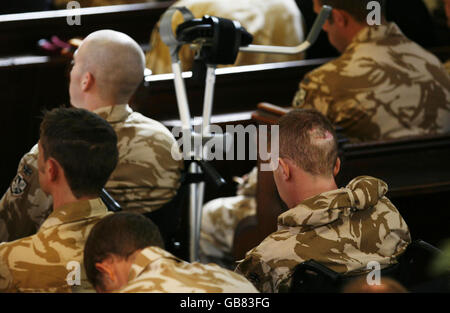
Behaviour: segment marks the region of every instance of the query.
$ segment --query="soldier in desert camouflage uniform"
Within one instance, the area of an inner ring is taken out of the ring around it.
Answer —
[[[266,45],[291,46],[299,45],[304,36],[302,18],[298,7],[294,0],[249,0],[245,1],[237,0],[180,0],[173,4],[174,7],[187,7],[193,14],[195,18],[200,18],[206,15],[216,16],[238,21],[247,31],[253,35],[253,44]],[[147,54],[147,67],[152,70],[153,74],[172,73],[170,53],[168,48],[162,40],[159,34],[159,22],[152,32],[150,40],[150,50]],[[289,55],[284,55],[253,53],[239,53],[234,66],[299,60],[303,58],[303,54]],[[191,70],[194,57],[194,53],[188,45],[184,45],[179,52],[182,68],[185,71]],[[183,21],[182,15],[177,12],[174,16],[172,21],[173,29]]]
[[[41,125],[41,134],[38,146],[38,175],[42,190],[52,195],[54,202],[54,210],[35,235],[10,242],[0,244],[0,291],[15,292],[67,292],[92,290],[82,270],[82,256],[84,245],[90,230],[100,219],[109,214],[99,195],[104,185],[118,161],[117,137],[111,126],[97,115],[85,110],[61,108],[47,113]]]
[[[204,205],[202,217],[200,244],[200,259],[202,262],[213,261],[230,268],[234,268],[234,261],[230,256],[230,252],[232,248],[234,236],[234,232],[238,222],[245,218],[256,214],[256,192],[257,168],[255,167],[250,173],[242,178],[238,178],[238,184],[237,196],[231,197],[214,199]]]
[[[323,115],[313,110],[294,110],[281,118],[279,122],[279,156],[278,166],[273,173],[279,194],[289,209],[278,217],[278,229],[246,254],[245,259],[239,262],[236,271],[243,274],[262,292],[284,292],[289,290],[293,271],[297,264],[312,259],[340,273],[365,273],[367,264],[371,261],[378,261],[382,268],[395,263],[411,241],[407,225],[396,208],[385,196],[388,189],[386,183],[373,177],[356,177],[344,188],[337,189],[334,177],[339,172],[340,162],[337,156],[337,141],[333,126]]]
[[[141,213],[157,210],[174,197],[180,184],[180,180],[183,163],[172,158],[171,147],[176,141],[168,129],[160,123],[135,112],[126,104],[142,80],[144,68],[144,54],[135,41],[125,34],[107,30],[94,32],[86,38],[74,57],[74,66],[71,72],[70,95],[72,105],[97,113],[111,124],[118,136],[119,161],[117,166],[106,185],[106,189],[123,209]],[[52,199],[43,193],[39,186],[37,171],[37,144],[20,161],[17,175],[0,202],[0,242],[13,240],[34,234],[51,211]]]
[[[333,22],[327,21],[324,27],[328,34],[331,43],[342,52],[342,56],[309,73],[300,83],[300,88],[293,100],[293,107],[314,108],[327,116],[333,124],[341,126],[346,136],[352,141],[364,141],[386,139],[417,135],[444,133],[450,131],[450,77],[438,59],[404,36],[394,23],[386,23],[380,26],[368,26],[366,22],[368,1],[355,0],[335,1],[322,1],[314,0],[314,9],[318,13],[322,4],[330,4],[334,8],[332,18]],[[220,207],[206,207],[203,214],[207,216],[211,214],[217,215],[219,211],[227,211],[230,225],[237,225],[242,215],[237,207],[231,208],[225,209],[225,205]],[[217,229],[212,226],[205,227],[204,239],[220,232],[233,233],[234,229],[223,230],[223,224],[218,224]],[[213,249],[208,249],[204,254],[213,254]],[[220,247],[220,242],[208,244]]]
[[[328,35],[330,42],[342,53],[340,57],[307,74],[300,84],[300,88],[293,101],[293,107],[315,108],[327,116],[333,124],[341,126],[345,134],[352,139],[361,141],[397,138],[407,136],[444,133],[450,131],[450,77],[436,57],[405,37],[394,23],[384,23],[379,26],[367,27],[366,20],[367,12],[363,3],[360,8],[361,13],[351,13],[349,8],[356,7],[351,1],[326,1],[314,0],[315,12],[319,11],[322,4],[329,4],[335,8],[330,19],[323,26]],[[358,1],[364,3],[368,1]]]
[[[151,221],[137,214],[121,212],[105,218],[93,227],[85,246],[84,263],[88,279],[98,292],[106,292],[115,291],[127,293],[146,292],[216,293],[225,292],[258,292],[244,277],[213,264],[188,263],[179,259],[162,249],[162,240],[157,228]],[[111,233],[110,229],[115,229],[115,233]]]

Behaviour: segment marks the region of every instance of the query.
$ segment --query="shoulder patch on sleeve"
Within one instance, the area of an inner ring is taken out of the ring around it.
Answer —
[[[33,171],[32,168],[27,165],[24,165],[23,170],[24,174],[27,176],[31,176]]]
[[[260,283],[261,282],[258,274],[254,272],[251,272],[248,276],[247,278],[253,285],[258,286]]]
[[[17,196],[18,196],[22,195],[28,185],[27,181],[26,181],[22,175],[23,174],[17,174],[15,178],[13,180],[10,187],[12,195]]]

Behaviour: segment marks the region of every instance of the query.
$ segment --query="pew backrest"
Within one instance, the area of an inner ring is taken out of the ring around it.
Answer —
[[[59,10],[0,15],[0,50],[0,56],[9,56],[17,54],[27,54],[36,50],[37,41],[43,38],[50,39],[51,36],[56,35],[65,41],[74,37],[84,37],[94,31],[102,29],[111,29],[123,32],[129,35],[139,43],[148,43],[150,39],[150,33],[156,23],[164,12],[174,1],[162,1],[137,4],[130,4],[99,7],[83,8],[75,10]],[[80,26],[67,21],[75,21],[74,13],[80,18]]]

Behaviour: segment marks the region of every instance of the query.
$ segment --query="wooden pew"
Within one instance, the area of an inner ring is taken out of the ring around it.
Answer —
[[[103,28],[110,28],[125,32],[145,46],[148,42],[151,29],[165,10],[173,1],[81,9],[81,26],[68,26],[66,19],[74,13],[69,10],[4,15],[0,16],[0,38],[3,44],[0,48],[0,82],[3,87],[2,95],[6,108],[1,120],[4,143],[8,146],[9,153],[3,157],[1,168],[3,175],[0,181],[0,190],[5,190],[14,174],[20,157],[37,141],[41,110],[69,104],[68,89],[68,68],[70,60],[63,57],[37,56],[36,43],[39,39],[57,35],[64,39],[76,36],[84,36],[92,31]],[[253,110],[255,105],[262,100],[277,103],[290,103],[304,73],[320,65],[329,59],[312,60],[265,65],[218,69],[214,113],[223,114]],[[173,84],[170,75],[155,75],[142,85],[131,103],[134,109],[148,116],[159,120],[168,119],[176,119],[178,115]],[[193,115],[200,115],[203,96],[203,86],[188,77],[187,82],[189,98]]]
[[[254,123],[251,116],[257,103],[265,99],[280,100],[287,103],[291,102],[294,95],[298,88],[298,84],[302,77],[308,72],[328,61],[330,59],[317,59],[245,66],[222,68],[216,70],[216,78],[213,113],[211,123],[220,126],[225,130],[225,126],[240,124],[246,126]],[[173,74],[163,74],[148,77],[145,82],[139,89],[132,101],[132,107],[136,110],[147,116],[161,120],[167,127],[180,126],[179,118],[173,79]],[[190,109],[192,117],[202,115],[204,88],[203,84],[196,81],[191,72],[184,73]],[[234,176],[241,176],[249,172],[254,165],[254,161],[236,161],[216,160],[211,163],[229,183]],[[235,194],[235,185],[231,183],[219,191],[207,188],[205,201],[224,196],[231,196]],[[200,120],[196,118],[193,124],[199,124]]]
[[[222,68],[216,69],[216,78],[213,113],[217,114],[232,113],[253,110],[258,103],[262,101],[286,103],[290,103],[295,93],[298,89],[298,85],[303,76],[310,71],[330,60],[329,58],[321,59],[295,61]],[[173,79],[173,74],[162,74],[148,77],[137,92],[132,102],[133,108],[147,116],[153,116],[163,120],[179,118]],[[190,71],[184,74],[189,103],[192,116],[202,116],[204,89],[203,81],[198,82]]]
[[[69,105],[69,96],[68,91],[69,79],[68,75],[71,59],[63,56],[51,56],[41,55],[37,47],[38,40],[56,35],[64,40],[74,37],[83,37],[96,30],[108,28],[124,32],[128,34],[144,46],[148,46],[151,30],[165,10],[171,5],[173,1],[89,8],[80,8],[81,25],[68,26],[67,19],[74,11],[68,10],[0,15],[0,82],[2,93],[3,113],[0,120],[2,137],[2,141],[8,152],[3,153],[0,168],[2,175],[0,182],[0,193],[4,192],[15,174],[21,156],[26,152],[37,142],[42,110]]]
[[[361,175],[367,175],[379,178],[387,182],[389,189],[387,196],[397,207],[408,224],[410,228],[413,238],[420,238],[436,245],[449,236],[448,223],[450,219],[450,162],[450,134],[431,136],[422,136],[383,141],[360,143],[355,144],[346,142],[340,145],[340,156],[342,161],[341,170],[336,179],[339,187],[343,187],[352,179]],[[237,227],[234,241],[233,254],[236,260],[243,258],[246,252],[255,246],[277,228],[277,216],[287,209],[279,197],[271,172],[258,172],[257,202],[257,215],[243,220]],[[256,122],[274,124],[283,111],[276,112],[269,107],[269,111],[262,109],[252,115]]]
[[[68,78],[65,74],[67,62],[66,58],[51,58],[44,56],[23,57],[0,59],[0,80],[2,103],[3,107],[0,122],[1,141],[4,147],[0,168],[2,175],[0,182],[0,191],[2,195],[15,175],[20,158],[37,142],[39,135],[39,127],[42,115],[42,110],[61,106],[68,103]]]
[[[0,122],[2,138],[9,152],[2,156],[0,190],[4,192],[15,174],[19,160],[38,140],[41,111],[44,107],[49,109],[63,105],[69,105],[68,84],[69,86],[68,59],[63,57],[32,56],[30,57],[0,58],[0,81],[5,90],[2,94],[6,108]],[[287,102],[291,101],[301,79],[305,73],[324,63],[327,59],[300,61],[218,69],[215,92],[213,112],[215,116],[213,122],[222,124],[247,123],[251,120],[249,112],[245,120],[241,120],[242,114],[254,109],[255,105],[263,99],[269,99],[274,102],[278,99]],[[178,111],[172,74],[151,76],[143,83],[130,103],[134,109],[156,120],[166,120],[173,125],[178,118]],[[201,116],[204,88],[190,77],[186,81],[192,116]],[[228,171],[234,167],[220,161],[225,173],[232,175],[241,175],[245,173]],[[186,71],[185,75],[189,76],[193,74]]]
[[[81,25],[69,25],[66,20],[72,17],[74,10],[60,10],[14,14],[0,15],[0,49],[0,57],[17,55],[22,54],[29,54],[38,53],[36,45],[38,40],[56,35],[65,40],[75,37],[84,37],[95,30],[106,29],[111,29],[123,32],[129,35],[139,43],[144,43],[148,44],[151,31],[163,13],[174,1],[162,1],[137,4],[84,8],[77,10],[80,16]]]

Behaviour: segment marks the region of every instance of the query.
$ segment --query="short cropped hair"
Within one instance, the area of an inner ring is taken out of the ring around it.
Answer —
[[[99,287],[104,288],[102,274],[96,269],[95,264],[104,260],[109,256],[114,255],[126,259],[137,250],[152,246],[164,248],[163,240],[158,228],[150,219],[145,217],[140,214],[128,212],[119,212],[105,217],[98,222],[92,229],[85,244],[84,253],[84,265],[89,282],[95,287]]]
[[[365,23],[370,10],[367,9],[367,4],[373,0],[318,0],[323,5],[328,5],[336,9],[344,10],[352,16],[357,21],[361,23]],[[381,15],[385,17],[385,6],[386,0],[377,0],[381,7]]]
[[[310,109],[294,109],[279,119],[279,153],[280,157],[290,159],[298,166],[310,174],[318,176],[332,176],[338,155],[338,149],[336,135],[334,128],[327,118],[317,111]]]
[[[76,198],[84,196],[98,196],[118,163],[117,135],[109,123],[97,115],[84,109],[72,108],[56,108],[46,113],[40,126],[40,141],[44,159],[53,158],[58,161],[62,168],[70,188]]]
[[[84,70],[92,73],[99,87],[100,94],[105,98],[112,98],[115,102],[120,104],[127,103],[138,88],[144,78],[145,62],[145,56],[143,51],[136,41],[129,36],[123,33],[111,30],[99,30],[88,35],[85,39],[83,44],[87,45],[88,52],[85,57]]]

